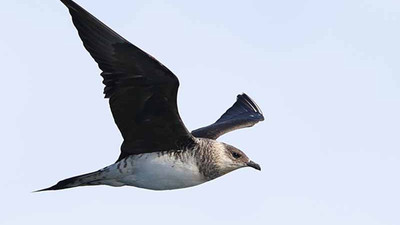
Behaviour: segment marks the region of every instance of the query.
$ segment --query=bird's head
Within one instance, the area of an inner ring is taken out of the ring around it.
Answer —
[[[256,163],[252,161],[247,157],[245,153],[235,147],[232,146],[224,143],[219,143],[222,144],[218,150],[218,165],[219,167],[223,172],[225,174],[237,169],[245,167],[251,167],[258,170],[261,170],[261,166]]]

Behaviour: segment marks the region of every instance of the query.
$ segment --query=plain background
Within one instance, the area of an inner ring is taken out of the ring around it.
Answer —
[[[30,191],[54,185],[58,180],[99,169],[115,161],[118,156],[121,138],[102,93],[103,87],[97,66],[83,47],[66,8],[58,0],[14,0],[1,2],[0,13],[1,108],[0,113],[1,163],[0,224],[257,224],[400,224],[400,152],[400,63],[400,2],[396,0],[353,0],[319,1],[315,0],[247,1],[163,1],[159,0],[109,1],[79,0],[80,4],[126,38],[161,61],[179,77],[181,84],[178,101],[181,116],[190,130],[213,123],[235,100],[236,95],[242,92],[249,94],[265,112],[266,120],[252,128],[233,132],[222,137],[222,141],[235,145],[261,165],[263,170],[242,169],[203,185],[182,190],[157,192],[130,187],[112,188],[104,186],[79,188],[56,192],[34,193]]]

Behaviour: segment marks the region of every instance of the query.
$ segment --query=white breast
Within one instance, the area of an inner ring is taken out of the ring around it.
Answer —
[[[194,158],[191,156],[186,157],[182,161],[179,157],[175,157],[174,154],[169,154],[145,153],[147,154],[129,156],[129,157],[121,161],[106,168],[108,171],[106,177],[111,181],[127,185],[156,190],[165,190],[183,188],[197,185],[206,181],[206,179],[200,174]],[[111,175],[114,179],[109,179]]]

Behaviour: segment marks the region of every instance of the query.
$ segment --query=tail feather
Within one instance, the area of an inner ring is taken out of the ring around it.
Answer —
[[[80,186],[91,185],[95,184],[95,181],[98,180],[100,171],[96,171],[96,172],[89,173],[65,179],[60,181],[56,184],[50,187],[43,189],[38,190],[33,192],[38,192],[54,190],[58,190],[76,187]]]

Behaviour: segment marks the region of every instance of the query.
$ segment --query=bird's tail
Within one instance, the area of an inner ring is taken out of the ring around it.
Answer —
[[[57,190],[71,188],[80,186],[93,185],[101,184],[100,179],[101,181],[101,170],[98,171],[89,173],[73,177],[59,181],[58,183],[51,187],[35,191],[33,192],[40,192],[44,191]]]

